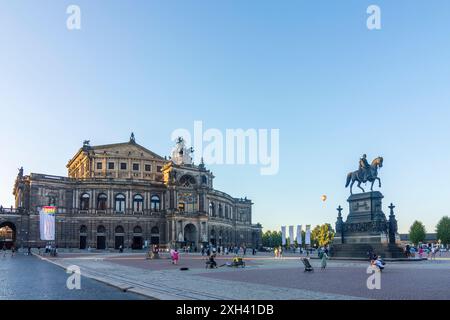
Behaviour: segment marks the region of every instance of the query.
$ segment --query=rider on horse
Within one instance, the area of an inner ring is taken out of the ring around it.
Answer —
[[[359,166],[359,175],[360,179],[362,182],[366,182],[371,175],[370,165],[369,164],[367,160],[367,155],[365,154],[364,153],[361,159],[360,157]]]

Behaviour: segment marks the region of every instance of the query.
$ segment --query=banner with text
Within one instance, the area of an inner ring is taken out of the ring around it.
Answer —
[[[285,246],[286,244],[286,226],[282,226],[281,228],[282,238],[282,245]]]
[[[55,239],[55,221],[56,207],[50,206],[46,206],[41,209],[39,214],[40,222],[40,239],[44,241],[54,241]]]

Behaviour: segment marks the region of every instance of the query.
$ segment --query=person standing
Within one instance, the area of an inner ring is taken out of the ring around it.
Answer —
[[[436,248],[434,245],[431,249],[431,260],[436,260]]]
[[[6,246],[4,243],[2,249],[3,253],[3,257],[6,257],[6,249],[7,251]]]
[[[321,269],[324,270],[325,270],[327,266],[328,255],[325,250],[323,253],[322,251],[321,257],[322,255],[321,260]]]
[[[276,260],[278,257],[278,248],[274,248],[274,254]]]
[[[178,265],[179,258],[179,254],[176,248],[173,253],[173,263],[176,265]]]

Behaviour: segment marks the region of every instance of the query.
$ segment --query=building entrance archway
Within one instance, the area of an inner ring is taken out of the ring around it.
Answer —
[[[186,245],[186,246],[190,246],[191,248],[195,248],[197,243],[197,237],[198,239],[197,232],[197,228],[192,224],[190,223],[186,225],[184,229],[184,241]]]
[[[0,250],[4,245],[8,250],[12,248],[11,247],[15,246],[16,238],[16,228],[14,224],[10,222],[4,222],[0,224]]]

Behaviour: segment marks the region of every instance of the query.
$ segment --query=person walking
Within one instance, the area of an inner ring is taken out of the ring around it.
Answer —
[[[436,247],[433,246],[431,249],[431,260],[436,260]]]
[[[321,255],[321,270],[325,270],[327,266],[328,255],[326,251],[323,251]]]
[[[278,259],[278,248],[274,248],[274,255],[275,259]]]
[[[179,254],[176,248],[173,253],[173,264],[178,265],[179,259]]]

